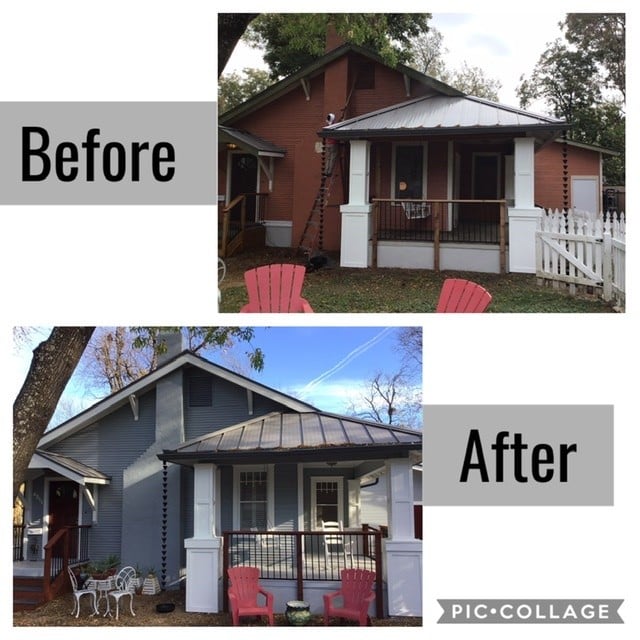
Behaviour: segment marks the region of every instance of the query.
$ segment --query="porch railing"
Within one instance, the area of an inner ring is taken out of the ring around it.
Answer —
[[[90,525],[67,526],[57,531],[44,547],[44,591],[46,600],[51,600],[63,590],[66,580],[66,570],[69,565],[81,564],[89,561],[89,553],[88,555]]]
[[[24,560],[24,535],[25,525],[13,525],[13,561],[20,561]]]
[[[499,247],[501,273],[506,273],[507,218],[506,211],[506,200],[469,200],[457,199],[435,200],[401,199],[373,199],[373,260],[376,267],[378,243],[382,241],[420,241],[434,243],[434,270],[440,271],[440,244],[444,242],[468,244],[493,244]]]
[[[227,594],[228,584],[227,568],[237,566],[257,566],[263,579],[296,581],[297,599],[304,600],[304,581],[340,581],[340,571],[345,568],[360,568],[376,572],[376,616],[383,617],[382,596],[382,531],[364,525],[362,531],[327,532],[317,531],[232,531],[223,533],[223,577],[224,609],[228,608]]]
[[[219,257],[226,258],[231,252],[232,242],[242,237],[243,232],[248,226],[256,224],[265,218],[267,206],[268,193],[245,193],[237,196],[228,204],[220,207],[219,226]]]

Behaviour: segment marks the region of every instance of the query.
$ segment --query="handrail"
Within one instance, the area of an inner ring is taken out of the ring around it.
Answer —
[[[61,591],[66,576],[65,572],[69,563],[69,542],[70,536],[69,531],[70,527],[65,527],[56,532],[44,547],[44,596],[47,601],[52,599],[55,595]],[[59,567],[58,557],[54,558],[53,551],[58,548],[59,543],[62,545],[62,566]]]
[[[90,525],[74,525],[64,527],[54,534],[44,547],[44,596],[47,601],[58,595],[64,588],[67,578],[67,568],[70,564],[71,552],[71,542],[75,541],[81,550],[85,545],[86,539],[80,540],[77,534],[90,529]],[[88,561],[88,558],[81,557],[77,560]]]
[[[232,238],[230,238],[231,226],[231,215],[233,210],[240,204],[239,234],[247,228],[247,201],[249,197],[255,197],[257,203],[259,198],[267,197],[269,194],[265,192],[257,192],[253,193],[243,193],[236,196],[227,204],[220,208],[222,215],[222,229],[219,239],[219,250],[218,255],[222,258],[227,257],[227,251],[228,245]]]

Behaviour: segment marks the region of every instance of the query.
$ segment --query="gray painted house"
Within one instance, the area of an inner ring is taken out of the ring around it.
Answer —
[[[307,531],[317,529],[324,508],[353,529],[359,526],[359,484],[393,462],[387,508],[397,513],[389,535],[387,554],[393,553],[393,542],[410,544],[414,525],[401,497],[410,491],[413,503],[411,466],[421,459],[421,433],[320,412],[313,406],[260,384],[186,351],[164,360],[156,370],[44,435],[31,461],[25,494],[25,523],[31,524],[27,559],[41,559],[45,543],[63,525],[90,525],[88,556],[96,562],[114,553],[123,564],[156,569],[166,586],[174,585],[186,574],[188,611],[219,611],[222,607],[222,535],[230,531]],[[403,594],[393,595],[393,577],[387,576],[387,589],[395,603],[387,611],[418,615],[416,602],[406,603]],[[335,490],[335,504],[322,504],[328,487]],[[393,483],[404,489],[394,494]]]

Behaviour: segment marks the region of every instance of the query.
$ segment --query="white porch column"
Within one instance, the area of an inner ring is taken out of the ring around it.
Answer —
[[[389,536],[383,543],[388,599],[388,613],[392,616],[422,616],[422,542],[414,537],[414,520],[413,503],[414,499],[412,462],[408,459],[394,459],[387,461],[388,491],[387,499],[389,518]]]
[[[353,140],[350,144],[349,202],[339,208],[342,215],[340,266],[365,268],[370,265],[369,242],[371,234],[371,214],[372,206],[369,202],[370,146],[370,142],[365,140]]]
[[[538,219],[542,210],[535,207],[534,202],[535,169],[534,146],[534,138],[515,138],[514,143],[514,207],[508,209],[509,225],[509,268],[510,272],[535,273],[535,234]]]
[[[215,536],[215,494],[216,466],[212,464],[203,464],[194,466],[194,537],[185,540],[187,573],[185,610],[189,612],[199,612],[216,613],[220,611],[219,592],[219,580],[221,569],[221,554],[222,538]]]

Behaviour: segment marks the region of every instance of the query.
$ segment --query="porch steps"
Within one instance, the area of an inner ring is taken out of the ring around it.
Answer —
[[[318,249],[322,250],[322,240],[321,236],[324,212],[331,192],[331,188],[335,174],[335,164],[334,170],[331,175],[325,175],[326,159],[326,153],[323,149],[321,164],[321,178],[320,185],[304,228],[298,248],[302,252],[310,259]]]
[[[13,576],[13,611],[32,610],[45,603],[46,601],[44,590],[44,579],[40,577]]]

